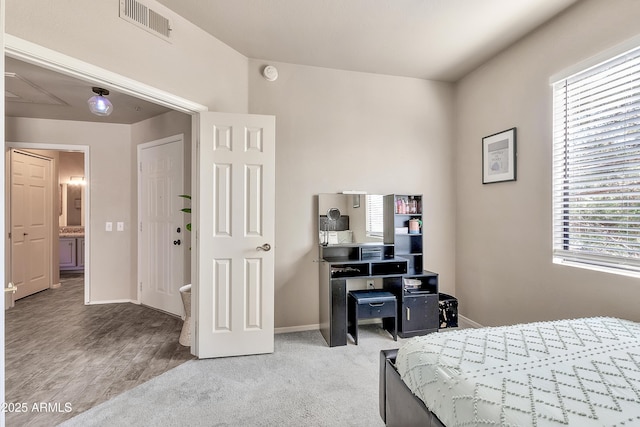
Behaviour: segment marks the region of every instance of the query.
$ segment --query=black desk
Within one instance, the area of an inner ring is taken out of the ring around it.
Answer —
[[[352,279],[395,278],[400,279],[408,272],[408,260],[403,258],[396,258],[393,254],[394,248],[392,244],[357,244],[352,245],[336,245],[320,246],[320,331],[330,347],[347,345],[347,280]]]

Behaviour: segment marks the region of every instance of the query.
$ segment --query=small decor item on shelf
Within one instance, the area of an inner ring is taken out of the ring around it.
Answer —
[[[409,196],[408,205],[408,209],[406,213],[412,214],[416,214],[417,212],[417,201],[413,196]]]
[[[422,286],[422,281],[418,279],[407,278],[403,278],[404,288],[406,290],[411,290],[418,289]]]
[[[420,229],[422,225],[422,221],[416,218],[413,218],[409,220],[409,231],[408,229],[409,234],[418,234],[420,233]]]

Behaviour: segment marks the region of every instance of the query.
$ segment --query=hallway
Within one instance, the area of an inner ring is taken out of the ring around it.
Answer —
[[[149,308],[129,303],[85,306],[83,302],[83,275],[75,274],[61,277],[62,286],[58,289],[49,289],[17,301],[15,308],[5,311],[6,359],[5,385],[7,405],[13,404],[13,413],[8,405],[6,415],[6,426],[48,426],[55,425],[146,381],[193,358],[188,348],[177,343],[183,320]],[[24,408],[27,412],[16,412]]]

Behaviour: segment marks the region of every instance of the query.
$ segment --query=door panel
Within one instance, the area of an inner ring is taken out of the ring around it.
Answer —
[[[185,200],[178,196],[184,193],[183,180],[183,142],[181,136],[152,143],[139,150],[140,173],[140,263],[141,303],[180,316],[184,310],[178,289],[184,285],[185,243],[185,223],[187,219],[181,211]]]
[[[19,299],[32,294],[49,288],[51,284],[51,261],[52,206],[51,191],[52,184],[51,171],[51,160],[11,150],[11,253],[12,281],[18,288],[15,294],[15,299]]]
[[[198,159],[196,213],[198,229],[197,250],[196,313],[196,333],[195,354],[201,358],[266,353],[273,352],[274,316],[274,251],[270,248],[274,245],[275,181],[275,118],[270,116],[201,113],[200,118],[200,142]]]

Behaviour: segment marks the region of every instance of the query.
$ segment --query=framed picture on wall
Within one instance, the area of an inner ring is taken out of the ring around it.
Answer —
[[[516,144],[516,127],[482,138],[483,184],[516,180],[516,161],[517,157]]]

